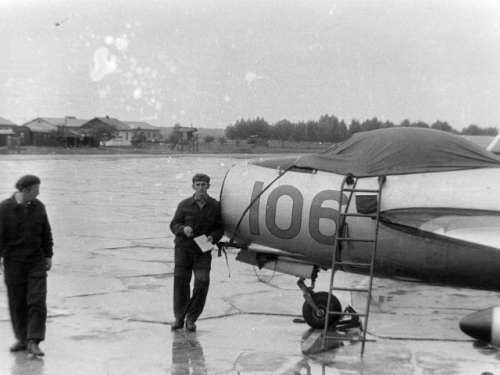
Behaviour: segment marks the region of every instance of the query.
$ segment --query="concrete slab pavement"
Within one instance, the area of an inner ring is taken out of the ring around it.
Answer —
[[[0,287],[0,374],[32,375],[89,374],[361,374],[455,374],[500,375],[500,351],[473,341],[458,330],[459,319],[472,311],[499,303],[499,293],[446,288],[432,288],[415,283],[376,280],[369,326],[369,341],[362,359],[359,355],[359,344],[344,342],[341,348],[322,353],[311,349],[320,332],[293,321],[300,318],[303,299],[294,277],[254,268],[234,261],[236,253],[229,252],[229,270],[224,257],[214,257],[210,292],[206,308],[194,333],[184,331],[172,332],[169,325],[173,320],[172,305],[173,241],[168,225],[179,200],[190,194],[190,176],[199,171],[209,171],[213,179],[211,194],[217,197],[225,173],[234,159],[227,157],[92,157],[11,155],[0,159],[0,199],[8,198],[17,178],[26,173],[38,174],[42,178],[41,199],[47,206],[56,241],[54,266],[49,276],[49,316],[46,341],[41,344],[46,356],[42,358],[31,358],[24,352],[12,354],[8,349],[14,339],[10,325],[4,284]],[[366,279],[355,275],[338,274],[345,285],[362,284]],[[356,309],[362,309],[362,301],[351,295],[339,295],[342,305],[353,304]],[[317,282],[316,291],[326,290],[329,274],[323,271]]]

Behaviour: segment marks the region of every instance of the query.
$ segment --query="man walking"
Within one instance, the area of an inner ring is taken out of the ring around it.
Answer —
[[[44,353],[39,347],[39,343],[45,339],[47,312],[46,300],[47,290],[47,271],[52,268],[53,245],[53,239],[50,225],[44,204],[38,198],[41,181],[36,175],[24,175],[16,184],[17,192],[10,198],[0,203],[0,265],[5,275],[11,320],[17,341],[10,349],[13,352],[27,350],[30,354],[43,357]]]
[[[195,323],[202,312],[204,308],[209,288],[211,264],[211,251],[206,249],[204,244],[215,244],[222,238],[224,231],[221,218],[220,203],[207,194],[210,187],[210,176],[198,172],[192,179],[192,186],[195,192],[193,196],[181,201],[178,206],[170,227],[175,236],[175,257],[174,280],[174,291],[173,296],[175,320],[171,327],[174,330],[182,328],[186,319],[186,330],[195,331],[196,327]],[[190,283],[194,272],[194,288],[191,297]],[[201,239],[200,246],[196,243]]]

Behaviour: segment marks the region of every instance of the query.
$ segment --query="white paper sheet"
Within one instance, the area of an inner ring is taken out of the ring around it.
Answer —
[[[213,250],[214,246],[208,239],[206,235],[203,235],[193,238],[199,247],[203,252],[207,252]]]

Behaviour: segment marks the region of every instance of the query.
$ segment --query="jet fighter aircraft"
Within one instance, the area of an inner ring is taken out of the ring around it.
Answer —
[[[388,128],[355,134],[346,141],[319,154],[290,158],[237,163],[227,172],[220,194],[223,219],[229,241],[226,245],[240,248],[237,260],[299,277],[298,284],[304,294],[303,316],[307,323],[314,328],[321,328],[327,318],[323,311],[327,306],[325,292],[314,292],[314,281],[319,270],[338,269],[345,271],[366,274],[368,269],[357,265],[371,263],[371,238],[377,242],[373,260],[373,275],[377,277],[409,278],[433,285],[457,286],[500,291],[500,157],[456,135],[435,130],[418,128]],[[334,308],[341,311],[340,302],[332,295]],[[348,239],[336,246],[339,236]],[[303,282],[309,278],[312,284],[309,288]]]

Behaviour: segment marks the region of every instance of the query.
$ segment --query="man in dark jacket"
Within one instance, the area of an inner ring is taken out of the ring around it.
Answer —
[[[220,203],[208,195],[207,191],[210,186],[210,177],[205,174],[197,173],[192,180],[192,186],[195,191],[193,196],[181,201],[178,206],[170,227],[175,236],[175,257],[174,280],[174,291],[173,295],[175,322],[171,326],[174,331],[183,327],[186,318],[186,330],[196,331],[195,323],[202,312],[204,308],[209,288],[211,264],[211,252],[210,248],[222,238],[224,231],[221,218]],[[190,283],[194,272],[194,289],[191,297]]]
[[[52,268],[53,242],[51,228],[44,204],[38,198],[41,180],[35,175],[27,175],[20,178],[16,185],[17,192],[10,198],[0,203],[0,265],[4,273],[7,289],[10,315],[17,342],[9,349],[13,352],[27,350],[31,355],[44,356],[38,344],[45,339],[47,312],[46,298],[47,292],[47,271]]]

